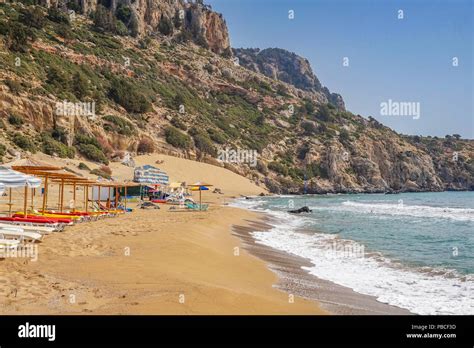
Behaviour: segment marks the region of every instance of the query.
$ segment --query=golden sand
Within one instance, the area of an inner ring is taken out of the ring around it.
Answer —
[[[212,203],[208,212],[171,212],[168,205],[162,205],[160,210],[145,210],[135,209],[133,213],[97,221],[77,224],[66,228],[64,232],[47,235],[39,245],[38,261],[10,258],[0,259],[0,313],[6,314],[318,314],[325,313],[315,302],[292,296],[273,287],[278,277],[266,267],[265,263],[244,250],[239,239],[231,235],[231,225],[245,225],[248,221],[258,219],[258,214],[220,205],[232,196],[257,194],[263,191],[248,180],[227,170],[210,165],[162,155],[137,157],[137,165],[151,164],[167,171],[172,181],[181,180],[189,183],[201,180],[212,183],[223,191],[224,195],[213,194],[210,190],[203,194],[203,201]],[[131,179],[133,170],[120,164],[112,164],[113,174],[121,179]],[[41,155],[39,159],[58,165],[66,165],[77,171],[77,161],[54,159]],[[18,191],[15,202],[20,210],[22,197]],[[52,189],[50,206],[57,200]],[[71,190],[66,190],[66,197],[72,197]],[[165,160],[157,166],[155,160]],[[35,204],[39,204],[41,198],[37,196]],[[2,196],[2,204],[9,199]]]

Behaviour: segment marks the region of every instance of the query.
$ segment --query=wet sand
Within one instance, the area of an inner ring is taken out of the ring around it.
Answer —
[[[277,274],[279,279],[276,287],[287,292],[287,293],[313,300],[318,302],[322,308],[334,314],[347,315],[406,315],[412,313],[404,309],[379,302],[375,297],[357,293],[351,289],[317,277],[304,270],[302,267],[307,266],[314,266],[309,260],[290,254],[256,242],[250,233],[256,231],[268,231],[272,226],[268,223],[273,221],[273,217],[261,216],[259,219],[247,221],[247,225],[233,225],[233,234],[239,237],[243,242],[244,246],[249,252],[265,261],[270,269]]]

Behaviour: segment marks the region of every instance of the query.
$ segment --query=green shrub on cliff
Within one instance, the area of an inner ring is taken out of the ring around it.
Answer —
[[[80,162],[78,166],[78,169],[83,170],[91,171],[90,170],[90,169],[85,163],[81,162]]]
[[[12,125],[19,127],[19,126],[23,125],[24,121],[22,117],[15,114],[10,114],[8,118],[8,122]]]
[[[334,116],[332,114],[331,109],[327,106],[329,105],[321,105],[318,107],[318,111],[314,115],[318,120],[326,122],[330,122],[334,120]]]
[[[37,29],[41,29],[45,26],[46,22],[46,18],[44,14],[42,9],[39,7],[34,7],[32,8],[26,8],[21,10],[19,18],[20,22],[29,27],[35,28]]]
[[[193,136],[193,137],[196,148],[197,148],[203,153],[204,153],[208,154],[212,156],[216,156],[217,152],[215,146],[214,146],[212,141],[207,135],[207,134],[202,133],[198,133]]]
[[[144,95],[137,91],[132,84],[123,79],[114,79],[109,92],[109,96],[118,104],[125,108],[128,112],[137,113],[143,113],[147,112],[151,109],[151,105]]]
[[[165,130],[166,141],[170,144],[176,147],[184,149],[188,149],[192,146],[190,145],[192,144],[191,139],[188,135],[183,133],[174,127],[172,126],[168,126]]]
[[[23,87],[21,83],[15,80],[9,79],[5,80],[4,79],[4,83],[9,87],[11,93],[18,95],[21,92],[23,91]]]
[[[34,143],[27,137],[20,133],[16,133],[12,135],[12,142],[22,149],[28,151],[32,152],[36,152],[36,147]]]
[[[220,131],[211,128],[207,130],[208,133],[210,138],[215,142],[219,144],[225,144],[227,140],[227,137]]]
[[[101,31],[105,31],[114,32],[116,28],[116,20],[112,12],[107,9],[106,7],[99,3],[95,11],[92,15],[93,19],[93,26],[95,30]]]
[[[0,162],[3,163],[3,157],[6,153],[6,147],[5,145],[0,143]]]
[[[122,22],[127,25],[130,21],[132,14],[130,7],[122,4],[119,4],[117,7],[115,14],[118,20],[119,20]]]
[[[288,168],[279,162],[273,161],[268,164],[268,169],[269,169],[279,174],[286,176],[288,175]]]
[[[143,154],[149,153],[153,153],[155,149],[154,143],[153,143],[152,139],[145,137],[139,141],[139,142],[137,146],[137,152]]]
[[[162,15],[159,22],[158,29],[162,35],[169,36],[173,34],[173,24],[171,20],[167,17],[163,15]]]
[[[101,169],[102,167],[101,168],[97,168],[90,171],[90,174],[94,175],[107,179],[111,179],[111,174],[110,174],[105,170]]]
[[[80,100],[81,100],[88,96],[89,92],[89,87],[88,82],[84,75],[82,73],[76,72],[72,78],[72,90],[75,96]]]
[[[178,118],[177,117],[173,117],[172,121],[171,119],[171,124],[177,128],[178,128],[185,131],[187,130],[187,126]]]
[[[47,17],[50,21],[61,24],[65,24],[69,25],[70,23],[68,15],[64,12],[54,7],[50,7],[48,10]]]
[[[89,160],[106,164],[110,163],[109,162],[107,158],[101,149],[91,144],[78,144],[77,147],[80,153],[84,155]]]
[[[48,69],[47,74],[47,78],[46,82],[54,88],[59,89],[68,89],[69,87],[69,80],[63,69],[59,69],[61,68],[54,66],[52,66]]]
[[[103,117],[103,120],[109,122],[104,125],[104,129],[126,136],[130,136],[135,134],[136,132],[135,127],[132,123],[121,117],[113,115],[108,115]]]
[[[75,140],[75,144],[79,152],[84,155],[88,159],[94,161],[103,163],[108,165],[109,161],[101,148],[101,146],[98,141],[95,137],[87,136],[89,135],[76,134]]]
[[[320,177],[326,179],[328,178],[328,174],[326,168],[320,165],[322,164],[315,162],[313,162],[308,165],[306,169],[307,171],[307,178],[309,179],[313,177]]]
[[[75,149],[71,147],[67,146],[61,142],[56,140],[51,136],[47,134],[41,134],[42,150],[43,152],[49,155],[56,155],[62,158],[74,158],[75,154]]]
[[[27,52],[29,48],[29,41],[35,41],[36,37],[30,28],[22,24],[17,22],[12,22],[8,30],[7,43],[8,48],[12,51],[19,52]]]

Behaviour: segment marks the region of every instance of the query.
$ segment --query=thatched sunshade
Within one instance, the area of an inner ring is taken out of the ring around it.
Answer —
[[[22,172],[38,176],[44,178],[44,190],[42,211],[46,211],[48,192],[48,181],[60,184],[60,192],[58,205],[61,212],[63,211],[64,199],[64,185],[74,185],[73,196],[74,194],[73,200],[76,201],[76,185],[84,186],[85,190],[84,189],[85,208],[87,213],[88,209],[88,187],[97,185],[97,182],[83,177],[80,177],[64,170],[61,167],[53,166],[33,161],[31,161],[25,165],[15,165],[13,167]]]
[[[63,208],[64,196],[64,185],[73,185],[73,197],[74,205],[73,212],[77,211],[75,205],[76,199],[76,186],[84,186],[84,200],[85,200],[84,204],[87,213],[87,206],[88,186],[92,186],[96,184],[96,182],[92,180],[86,178],[78,177],[64,177],[60,178],[54,178],[51,182],[60,184],[60,211],[62,212]]]
[[[61,213],[63,209],[63,205],[64,185],[66,180],[79,181],[84,179],[63,171],[37,171],[33,174],[44,178],[44,190],[42,210],[46,211],[49,184],[48,182],[51,178],[51,181],[59,184],[60,195],[59,196],[59,206]]]
[[[98,184],[99,188],[98,197],[100,201],[100,186],[105,187],[109,189],[109,201],[110,203],[111,199],[110,189],[113,188],[115,189],[115,208],[117,208],[118,204],[118,199],[119,193],[118,195],[119,188],[124,188],[125,192],[124,193],[125,197],[124,202],[125,209],[127,206],[127,189],[128,187],[132,187],[141,186],[141,184],[132,182],[121,182],[107,181],[98,182]]]
[[[24,173],[33,174],[38,171],[57,171],[62,169],[64,168],[54,166],[42,165],[34,166],[20,165],[22,166],[14,165],[10,167],[14,170],[19,171]]]

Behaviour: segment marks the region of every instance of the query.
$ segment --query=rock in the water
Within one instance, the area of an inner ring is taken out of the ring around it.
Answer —
[[[307,206],[303,206],[305,207],[302,207],[296,210],[290,210],[287,212],[295,214],[306,213],[310,213],[313,211]]]

